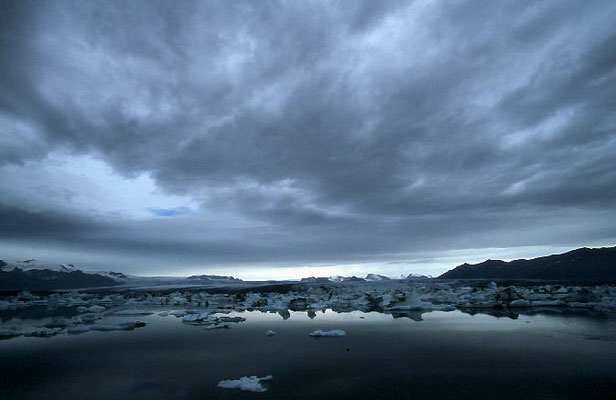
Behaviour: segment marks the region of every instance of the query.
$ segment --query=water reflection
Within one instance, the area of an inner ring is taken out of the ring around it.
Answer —
[[[0,309],[0,323],[5,324],[19,320],[37,320],[56,316],[61,317],[71,317],[77,315],[76,307],[63,306],[55,307],[50,307],[46,305],[32,305],[34,306]]]
[[[395,311],[385,311],[376,309],[371,311],[363,311],[340,308],[332,308],[319,310],[311,309],[292,310],[288,309],[261,311],[239,311],[208,309],[191,311],[199,313],[208,310],[214,313],[237,315],[250,315],[250,319],[259,319],[260,315],[276,314],[283,320],[305,316],[312,320],[319,320],[324,317],[329,319],[333,315],[338,320],[354,319],[358,319],[357,315],[361,315],[361,319],[374,320],[375,316],[379,316],[378,321],[393,319],[407,319],[418,322],[424,321],[426,315],[440,316],[449,314],[454,315],[465,314],[471,316],[482,315],[502,319],[516,320],[523,316],[559,316],[566,319],[580,319],[614,321],[616,316],[604,313],[592,313],[585,310],[578,310],[544,307],[542,308],[521,308],[514,311],[507,309],[479,308],[462,308],[458,310],[450,311],[421,310]],[[0,309],[0,329],[4,329],[21,326],[28,323],[48,321],[58,317],[69,318],[81,315],[74,306],[57,306],[36,305],[32,306]],[[176,308],[162,307],[155,307],[146,308],[154,313],[176,310]],[[102,313],[101,316],[114,316],[114,311],[122,308],[115,308]]]
[[[258,394],[260,399],[330,399],[334,396],[341,399],[472,398],[607,398],[614,393],[616,378],[616,347],[613,342],[616,325],[613,318],[595,318],[588,315],[518,314],[516,318],[479,312],[465,313],[460,311],[423,313],[418,311],[386,314],[377,312],[320,310],[283,312],[233,311],[224,315],[245,317],[247,321],[234,324],[231,329],[207,331],[200,325],[183,324],[179,317],[154,315],[142,317],[148,327],[128,332],[90,332],[76,336],[60,335],[47,340],[25,337],[0,342],[0,399],[147,399],[252,398],[255,394],[226,392],[216,387],[217,381],[251,375],[274,375],[267,392]],[[317,340],[307,335],[314,329],[345,329],[347,336]],[[14,320],[33,321],[35,317],[22,315]],[[113,323],[123,318],[109,315],[106,322]],[[271,337],[264,334],[270,328],[278,334]]]

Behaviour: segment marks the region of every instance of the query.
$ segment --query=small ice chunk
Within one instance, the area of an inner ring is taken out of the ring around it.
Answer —
[[[59,328],[46,328],[42,327],[44,328],[38,328],[25,331],[23,333],[24,336],[41,337],[48,337],[56,335],[61,329]]]
[[[70,321],[68,319],[60,317],[56,317],[58,318],[55,318],[51,321],[45,324],[45,327],[50,328],[64,328],[70,325]]]
[[[559,300],[536,300],[530,302],[532,307],[540,307],[547,306],[545,307],[556,306],[563,306],[566,304],[565,303]]]
[[[328,331],[319,330],[312,331],[309,335],[313,337],[334,337],[345,336],[346,334],[344,330],[336,329]]]
[[[144,327],[148,324],[147,323],[143,321],[136,320],[134,321],[129,321],[123,322],[118,324],[121,328],[127,330],[131,330],[135,328]]]
[[[236,380],[224,380],[219,382],[217,386],[221,388],[228,389],[239,389],[244,391],[261,392],[265,392],[267,389],[261,385],[262,381],[272,380],[272,375],[268,375],[263,377],[252,376],[248,377],[242,377]]]
[[[131,309],[124,309],[126,310],[121,310],[114,313],[117,315],[121,315],[140,316],[145,316],[153,314],[153,312],[147,310]]]
[[[67,328],[67,332],[69,334],[79,334],[84,333],[90,331],[90,328],[86,326],[75,326]]]
[[[267,332],[266,330],[266,335],[268,336],[272,336],[276,335],[276,332],[272,330],[268,330]]]
[[[199,314],[190,314],[183,316],[182,319],[183,322],[194,322],[198,321],[199,317]]]
[[[87,310],[90,312],[96,313],[105,311],[106,308],[102,306],[96,305],[92,305],[94,306],[90,306]]]
[[[182,317],[182,321],[185,322],[191,323],[195,322],[196,323],[204,321],[209,319],[210,315],[210,312],[205,312],[188,314]]]
[[[226,323],[232,323],[243,322],[247,319],[243,317],[220,317],[219,316],[218,321]]]
[[[168,312],[168,315],[171,315],[179,318],[185,316],[187,313],[184,311],[179,310],[177,311],[172,311]]]
[[[102,318],[93,313],[85,313],[87,314],[82,314],[80,317],[81,321],[88,323],[94,322],[95,320],[100,319]]]
[[[90,326],[90,330],[101,331],[110,331],[125,330],[120,325],[114,324],[96,324]]]
[[[209,325],[204,327],[204,329],[209,330],[225,328],[231,328],[231,325],[229,324],[212,324],[214,325]]]
[[[168,316],[169,314],[169,312],[167,311],[161,311],[163,312],[159,312],[158,315],[164,317]]]
[[[511,307],[529,307],[531,306],[531,302],[528,300],[522,299],[518,299],[520,300],[515,300],[510,302],[509,305]]]
[[[114,324],[96,324],[90,326],[90,330],[101,331],[109,331],[128,330],[132,330],[136,328],[145,326],[147,324],[142,321],[127,321]]]
[[[533,293],[526,296],[526,299],[531,300],[546,300],[550,298],[552,296],[548,293]]]

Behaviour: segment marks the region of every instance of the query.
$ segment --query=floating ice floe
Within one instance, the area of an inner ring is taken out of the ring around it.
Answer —
[[[136,328],[146,326],[146,322],[142,321],[126,321],[121,323],[113,324],[98,324],[90,325],[89,328],[90,330],[99,331],[107,331],[128,330],[132,330]]]
[[[97,305],[93,305],[89,307],[87,307],[81,306],[77,307],[77,312],[82,313],[99,313],[105,311],[106,309],[105,307]]]
[[[40,337],[48,337],[53,336],[59,333],[62,329],[60,328],[48,328],[42,327],[44,328],[35,328],[22,331],[23,336]]]
[[[85,313],[87,314],[83,314],[78,317],[80,321],[88,323],[91,323],[102,318],[101,316],[94,313]]]
[[[206,326],[203,328],[207,330],[220,329],[231,328],[231,325],[229,324],[214,324]]]
[[[238,389],[244,391],[261,392],[265,392],[267,389],[260,383],[264,381],[268,381],[272,379],[272,375],[268,375],[263,377],[252,376],[248,377],[244,376],[236,380],[224,380],[219,382],[217,386],[224,389]]]
[[[519,300],[514,300],[509,303],[509,307],[529,307],[531,306],[531,302],[530,300],[522,299],[517,299]]]
[[[180,318],[186,315],[187,313],[185,311],[177,310],[175,311],[170,311],[169,310],[168,315],[176,316],[174,317]]]
[[[68,334],[79,334],[83,333],[91,331],[90,330],[90,328],[86,326],[74,326],[68,328],[67,331]]]
[[[155,311],[161,316],[175,316],[190,324],[216,329],[244,321],[244,317],[220,315],[232,312],[257,311],[277,313],[285,320],[291,317],[291,311],[305,311],[311,319],[318,316],[317,310],[377,312],[420,321],[423,313],[434,311],[450,311],[458,309],[470,313],[478,312],[511,314],[544,312],[571,309],[577,312],[600,313],[616,313],[616,287],[607,285],[555,284],[549,285],[523,281],[515,285],[499,286],[499,283],[487,281],[397,280],[399,279],[361,281],[351,280],[333,281],[317,278],[298,283],[284,293],[262,291],[231,294],[192,290],[178,290],[173,293],[153,290],[146,292],[132,291],[123,293],[111,292],[73,292],[45,294],[34,294],[27,292],[0,297],[0,309],[13,309],[32,306],[47,306],[51,315],[57,307],[75,307],[78,315],[71,317],[57,317],[44,324],[44,328],[16,330],[3,328],[0,338],[9,338],[24,335],[45,337],[66,333],[76,333],[86,331],[84,325],[90,330],[121,330],[132,329],[130,323],[125,326],[105,319],[111,316],[148,315]]]
[[[147,310],[133,309],[126,309],[124,310],[117,311],[113,314],[128,316],[126,315],[135,316],[145,316],[153,314],[153,312]]]
[[[219,322],[228,323],[235,323],[242,322],[246,321],[246,318],[242,317],[219,317],[218,320]]]
[[[276,335],[276,332],[272,330],[268,330],[267,332],[266,330],[266,335],[268,336],[272,336]]]
[[[126,321],[119,324],[119,325],[125,329],[130,329],[144,327],[148,324],[144,321],[138,320],[134,320],[132,321]]]
[[[203,312],[201,313],[194,313],[188,314],[182,317],[182,321],[184,322],[191,323],[196,323],[208,320],[210,317],[210,312]]]
[[[337,329],[326,331],[324,331],[319,329],[314,331],[309,334],[309,336],[316,337],[336,337],[345,336],[346,334],[344,330]]]
[[[69,319],[61,317],[56,317],[58,318],[51,319],[53,320],[45,324],[46,329],[47,328],[65,328],[71,324],[71,322]]]
[[[89,326],[90,330],[95,331],[110,331],[125,330],[120,325],[116,324],[96,324]]]

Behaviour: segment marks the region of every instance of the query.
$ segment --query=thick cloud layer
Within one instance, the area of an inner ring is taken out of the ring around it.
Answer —
[[[0,249],[9,255],[27,249],[43,254],[84,254],[120,270],[168,272],[185,267],[220,268],[229,264],[302,265],[316,263],[405,262],[424,252],[523,246],[555,247],[613,243],[616,234],[616,51],[615,2],[432,1],[198,2],[27,2],[1,2],[0,17]],[[64,169],[52,179],[49,170],[59,165]],[[98,173],[101,162],[110,170]]]

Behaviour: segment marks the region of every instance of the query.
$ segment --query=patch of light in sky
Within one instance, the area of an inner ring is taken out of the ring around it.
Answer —
[[[127,177],[117,174],[105,162],[89,156],[54,153],[42,161],[31,161],[21,165],[7,165],[0,168],[0,190],[12,185],[10,202],[17,204],[27,204],[30,208],[38,210],[48,210],[60,209],[103,216],[117,216],[122,218],[139,219],[151,218],[162,213],[155,214],[151,210],[173,210],[182,209],[185,214],[199,207],[191,198],[163,193],[148,174],[143,174],[133,177]]]
[[[174,271],[173,275],[180,276],[203,274],[231,275],[246,280],[291,280],[314,276],[319,277],[327,277],[336,275],[365,277],[369,273],[380,274],[392,278],[406,277],[410,274],[425,275],[435,277],[463,263],[477,263],[490,259],[501,259],[505,261],[522,258],[532,258],[569,251],[572,247],[564,246],[524,246],[511,248],[494,248],[455,250],[440,252],[434,258],[427,255],[417,255],[409,256],[405,261],[403,255],[401,261],[391,262],[386,261],[348,264],[318,264],[298,266],[291,265],[287,266],[273,265],[269,266],[257,265],[218,268],[212,267],[182,269]],[[605,244],[599,243],[587,244],[588,247],[597,247]]]

